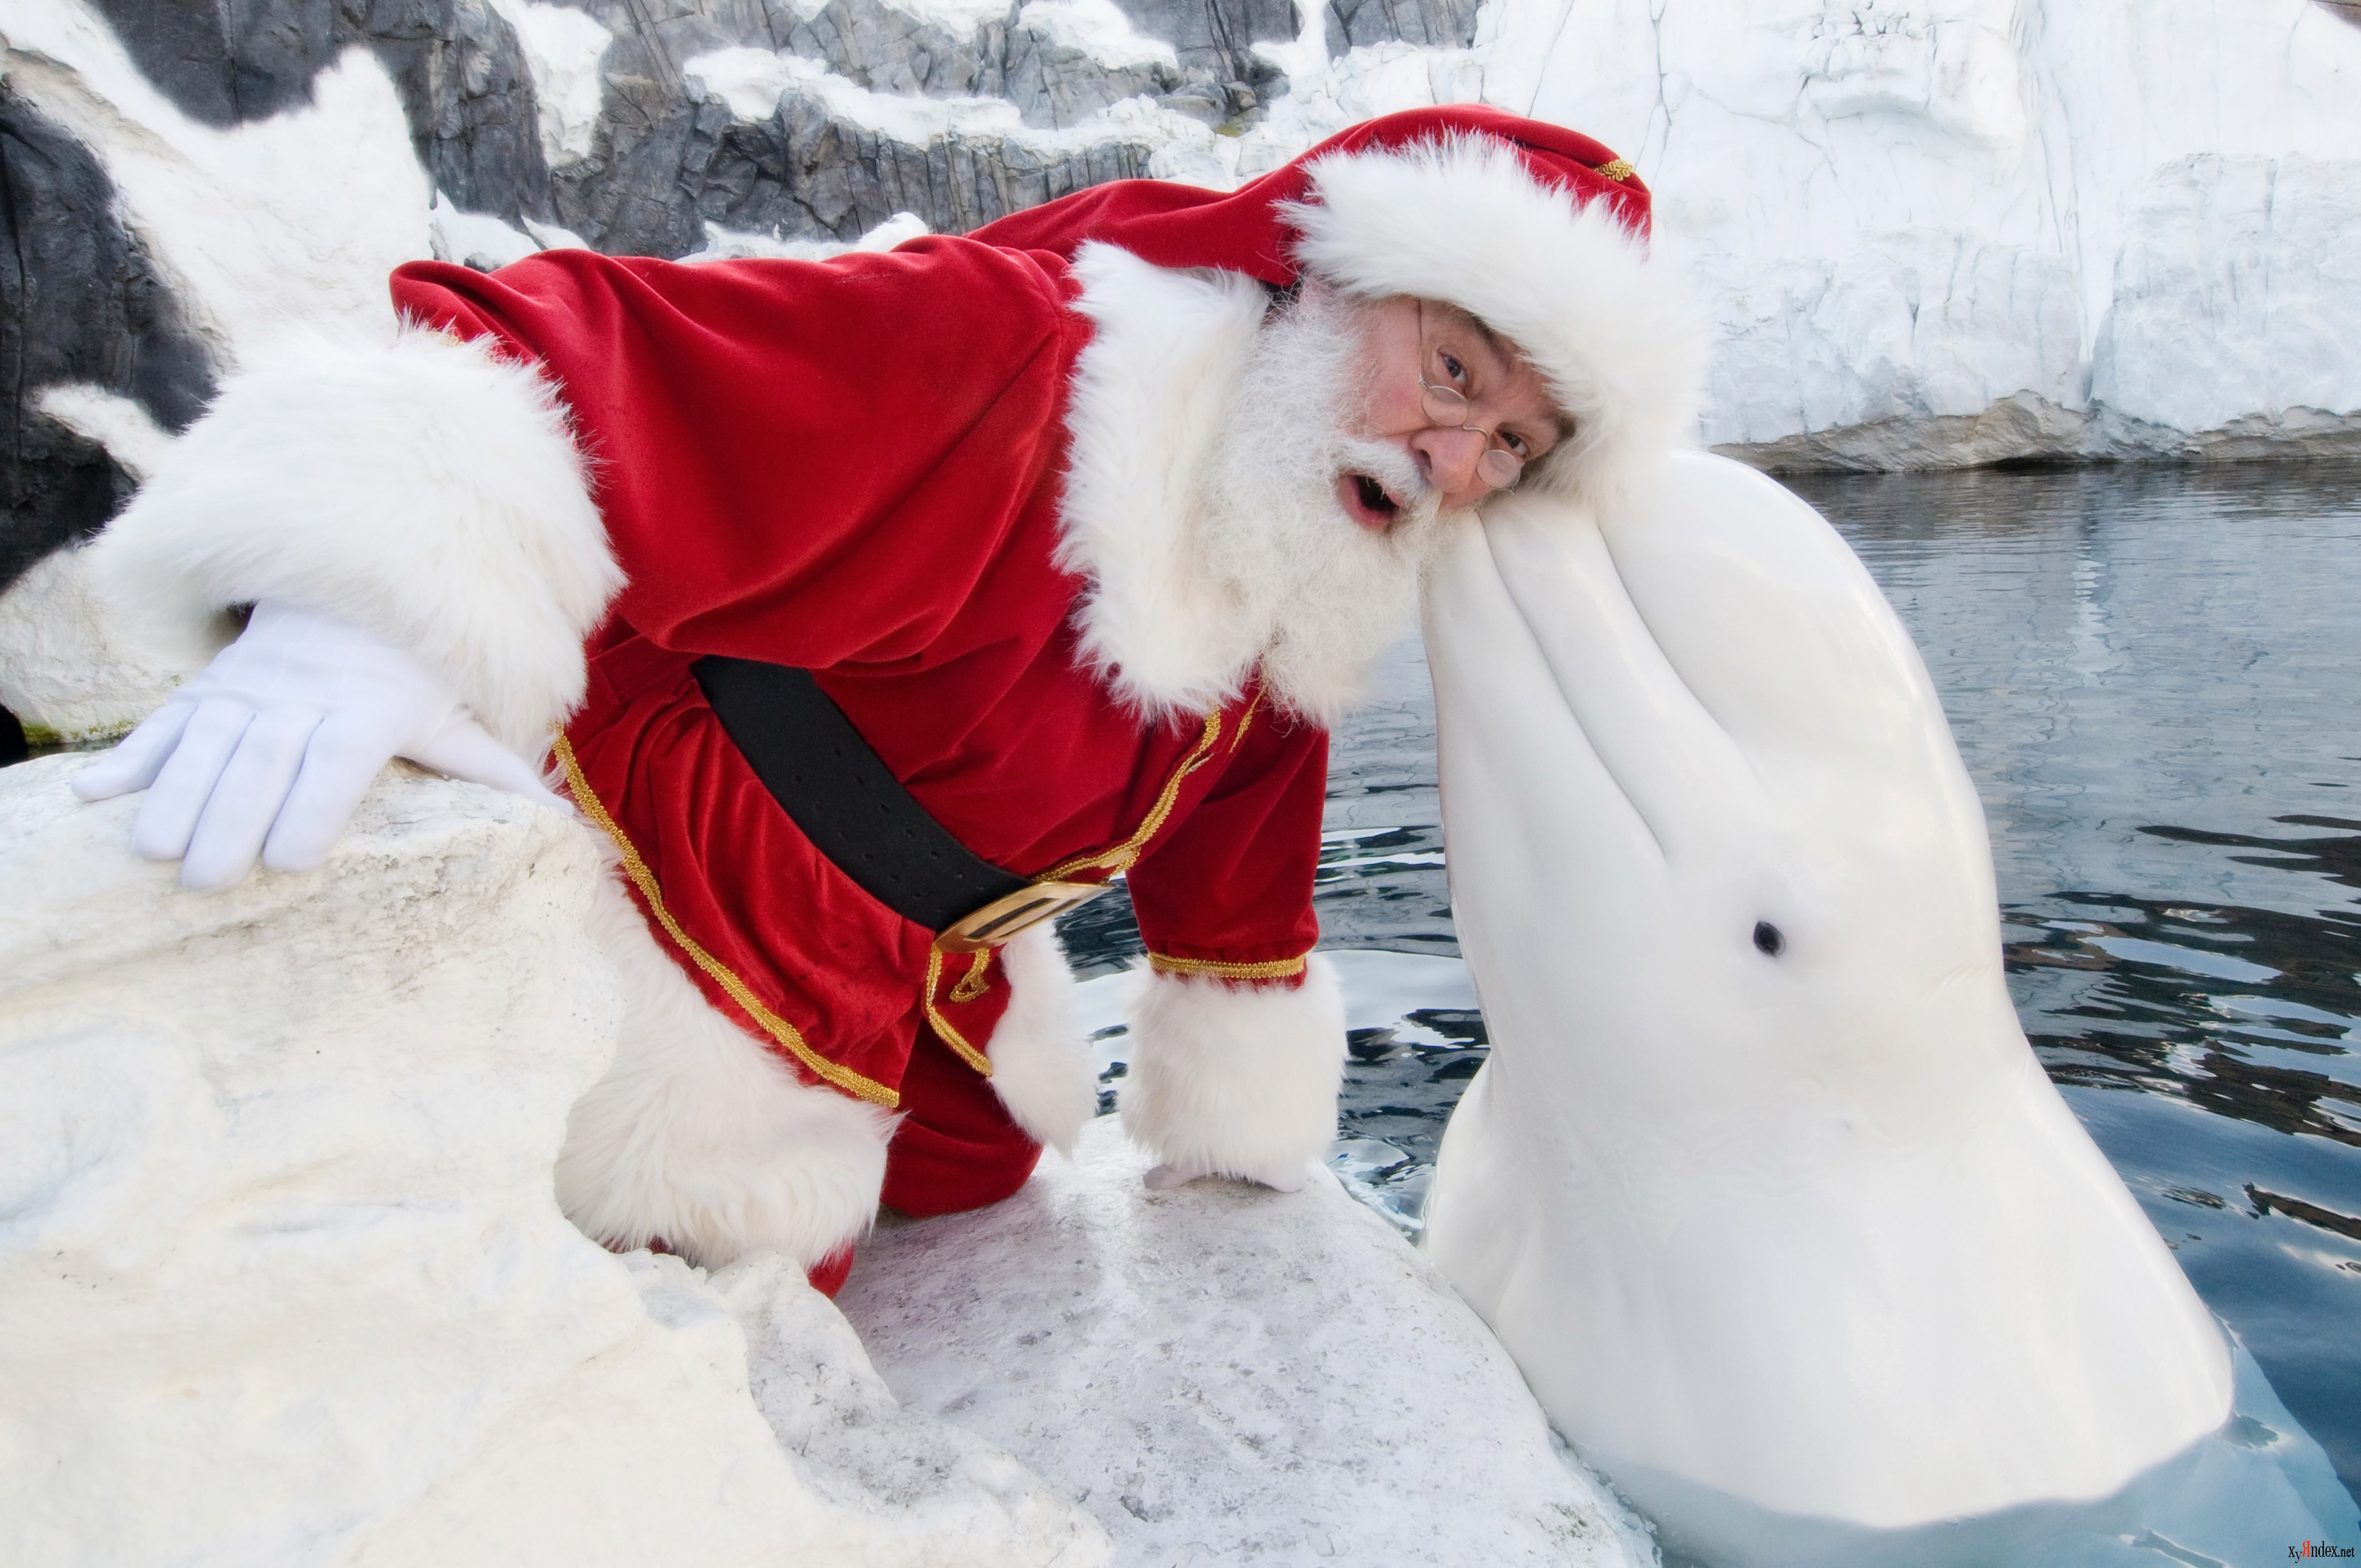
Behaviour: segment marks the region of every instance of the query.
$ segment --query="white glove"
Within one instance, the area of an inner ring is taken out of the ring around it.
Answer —
[[[1190,1163],[1160,1163],[1143,1175],[1144,1185],[1153,1190],[1168,1190],[1211,1176],[1252,1182],[1287,1194],[1301,1191],[1307,1181],[1307,1166],[1301,1160],[1290,1165],[1282,1163],[1265,1169],[1241,1173],[1224,1171]]]
[[[147,788],[133,834],[133,849],[149,860],[181,860],[181,883],[192,889],[224,888],[242,879],[259,857],[273,871],[304,871],[321,865],[371,783],[390,757],[402,756],[445,775],[500,787],[566,809],[526,762],[494,740],[465,709],[456,690],[412,654],[357,627],[280,602],[258,603],[245,632],[108,754],[72,780],[76,794],[88,802]]]

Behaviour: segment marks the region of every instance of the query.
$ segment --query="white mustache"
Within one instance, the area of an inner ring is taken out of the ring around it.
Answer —
[[[1336,459],[1339,472],[1367,475],[1385,488],[1405,512],[1425,509],[1440,497],[1409,453],[1389,443],[1341,435],[1336,440]]]

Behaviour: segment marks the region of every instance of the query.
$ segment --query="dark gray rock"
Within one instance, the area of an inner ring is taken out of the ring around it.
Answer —
[[[188,328],[152,265],[115,215],[113,185],[86,149],[0,84],[0,590],[49,552],[102,526],[132,491],[129,478],[101,449],[35,411],[38,391],[61,381],[92,383],[137,400],[160,425],[178,431],[196,417],[212,390],[212,367],[203,344]]]
[[[617,37],[606,63],[610,74],[645,79],[684,97],[678,64],[716,48],[744,47],[788,52],[823,63],[855,84],[879,92],[910,95],[1005,97],[1016,104],[1028,125],[1063,126],[1126,97],[1170,92],[1187,81],[1186,71],[1158,68],[1109,69],[1017,22],[1022,0],[1010,0],[1004,13],[963,32],[917,19],[878,0],[829,0],[808,17],[780,0],[566,0],[605,24]]]
[[[312,77],[335,59],[346,43],[335,0],[92,0],[93,7],[107,20],[141,71],[185,114],[220,128],[272,116],[310,101]]]
[[[562,221],[609,253],[677,256],[702,247],[704,223],[793,240],[851,240],[900,211],[916,212],[939,232],[961,232],[1045,200],[1106,181],[1142,176],[1153,149],[1144,142],[1110,141],[1074,154],[1046,155],[1010,138],[961,137],[913,147],[833,117],[813,97],[790,92],[771,120],[739,124],[718,99],[691,104],[668,101],[660,85],[644,78],[609,77],[610,95],[624,106],[602,128],[603,168],[560,171],[555,185]]]
[[[415,149],[437,188],[462,210],[492,214],[510,221],[553,216],[533,84],[514,29],[483,0],[93,0],[143,73],[185,114],[224,127],[276,115],[309,102],[313,77],[356,44],[371,49],[398,84]]]
[[[1423,47],[1467,47],[1474,41],[1478,0],[1328,0],[1326,10],[1326,39],[1331,54],[1340,54],[1349,48],[1399,40]]]
[[[1173,45],[1185,80],[1195,86],[1214,88],[1209,95],[1214,103],[1227,105],[1229,82],[1242,82],[1265,102],[1284,92],[1284,73],[1253,53],[1254,43],[1291,41],[1300,31],[1294,0],[1116,0],[1119,6],[1140,32]]]
[[[1145,174],[1150,148],[1119,139],[1078,154],[1045,155],[1009,138],[962,137],[916,148],[829,117],[817,103],[790,94],[774,118],[757,126],[733,125],[719,104],[692,102],[683,63],[712,49],[741,46],[808,57],[862,88],[904,95],[1004,97],[1030,126],[1068,127],[1126,98],[1147,94],[1210,126],[1243,126],[1286,88],[1282,73],[1253,53],[1254,43],[1293,38],[1298,26],[1293,0],[1119,0],[1137,29],[1173,46],[1177,61],[1111,68],[1021,21],[1021,0],[963,32],[915,18],[880,0],[830,0],[807,16],[781,0],[566,0],[605,24],[616,37],[604,62],[609,92],[593,157],[555,174],[552,188],[558,221],[603,251],[676,256],[702,247],[706,222],[785,239],[847,239],[899,210],[914,211],[938,231],[959,232],[1025,205],[1101,181]]]

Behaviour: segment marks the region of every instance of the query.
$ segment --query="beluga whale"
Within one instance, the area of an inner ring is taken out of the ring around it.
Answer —
[[[1865,569],[1825,521],[1772,480],[1718,456],[1680,453],[1651,496],[1605,515],[1564,498],[1500,496],[1444,551],[1428,581],[1423,628],[1436,698],[1445,843],[1455,921],[1493,1046],[1444,1135],[1425,1220],[1430,1255],[1505,1344],[1558,1429],[1658,1524],[1668,1560],[1741,1564],[2243,1562],[2354,1514],[2332,1473],[2212,1313],[2035,1058],[2006,992],[1987,826],[1924,663]]]

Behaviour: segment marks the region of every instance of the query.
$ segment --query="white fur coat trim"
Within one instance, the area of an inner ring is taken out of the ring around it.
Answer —
[[[1261,652],[1259,631],[1235,599],[1211,579],[1191,548],[1200,480],[1268,301],[1261,284],[1243,274],[1161,269],[1114,246],[1083,246],[1073,266],[1082,288],[1076,306],[1096,327],[1077,362],[1068,417],[1071,447],[1062,499],[1059,566],[1089,581],[1078,619],[1083,654],[1117,696],[1151,718],[1202,714],[1235,696]]]
[[[1130,1060],[1120,1091],[1121,1119],[1128,1135],[1163,1163],[1246,1178],[1297,1165],[1318,1155],[1334,1136],[1345,1039],[1342,992],[1334,966],[1314,954],[1298,988],[1243,985],[1207,977],[1149,973],[1133,1005]]]
[[[1534,466],[1529,481],[1605,508],[1646,487],[1670,448],[1692,443],[1704,342],[1680,284],[1603,200],[1577,207],[1570,193],[1538,183],[1510,149],[1488,137],[1462,137],[1387,151],[1330,156],[1309,170],[1316,199],[1288,210],[1301,235],[1296,258],[1314,273],[1364,298],[1406,295],[1456,303],[1521,346],[1548,380],[1561,408],[1577,421],[1576,435]]]
[[[895,1116],[827,1087],[804,1084],[775,1053],[711,1006],[656,939],[619,879],[609,876],[596,896],[588,925],[620,979],[625,1007],[615,1058],[607,1074],[575,1104],[555,1172],[557,1201],[569,1218],[591,1238],[627,1251],[659,1239],[695,1264],[719,1267],[753,1250],[774,1250],[809,1269],[865,1232],[874,1219]]]
[[[1034,1140],[1070,1155],[1082,1129],[1098,1112],[1096,1075],[1088,1044],[1071,1015],[1073,980],[1051,925],[1045,921],[1020,933],[999,950],[1011,998],[985,1049],[993,1069],[990,1082],[1013,1120]]]
[[[552,726],[579,703],[586,679],[580,645],[621,583],[556,394],[535,372],[439,334],[407,328],[389,343],[314,339],[290,345],[227,381],[207,414],[161,455],[146,487],[89,551],[93,579],[134,624],[155,630],[181,659],[200,663],[221,641],[224,609],[270,598],[355,622],[420,655],[455,685],[487,728],[522,756],[539,758]]]

